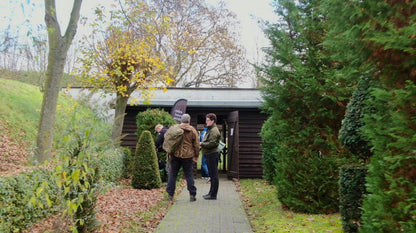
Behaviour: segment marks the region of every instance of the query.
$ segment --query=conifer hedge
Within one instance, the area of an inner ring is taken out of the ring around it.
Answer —
[[[333,75],[336,65],[328,55],[328,51],[323,45],[323,39],[327,28],[327,23],[320,10],[319,1],[310,0],[301,2],[288,0],[278,0],[276,4],[276,11],[282,20],[275,24],[270,24],[265,32],[271,41],[272,47],[267,50],[269,64],[264,65],[263,70],[266,74],[264,82],[263,94],[265,101],[264,110],[272,116],[271,122],[273,129],[262,128],[263,143],[268,154],[264,156],[264,162],[271,166],[270,161],[275,161],[275,167],[267,168],[265,177],[271,177],[275,171],[274,181],[277,186],[279,200],[290,209],[301,212],[316,213],[328,213],[338,211],[339,201],[338,187],[339,169],[344,151],[338,139],[338,135],[347,102],[353,90],[351,86],[355,79],[346,79],[342,76]],[[269,138],[277,135],[276,139]]]
[[[330,8],[339,12],[329,19],[333,21],[333,36],[338,35],[342,41],[336,49],[345,52],[348,62],[342,64],[349,70],[355,69],[362,74],[369,68],[371,80],[369,92],[370,97],[364,101],[365,111],[362,120],[362,134],[372,147],[373,154],[368,165],[368,173],[366,179],[367,194],[364,199],[362,220],[359,232],[367,233],[374,232],[416,232],[416,177],[415,173],[416,156],[415,152],[416,144],[416,84],[416,59],[415,44],[416,20],[415,16],[416,8],[414,1],[373,0],[355,2],[336,0],[327,1],[328,5],[338,6]],[[340,33],[346,23],[349,28],[348,33]],[[352,62],[361,66],[352,66]]]
[[[137,189],[147,189],[160,188],[162,183],[159,171],[157,157],[155,149],[154,141],[150,132],[145,129],[140,136],[136,147],[136,151],[133,160],[134,168],[132,172],[132,186]]]

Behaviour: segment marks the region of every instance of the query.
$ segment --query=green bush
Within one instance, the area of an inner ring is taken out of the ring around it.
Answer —
[[[161,179],[158,166],[158,162],[156,153],[155,148],[154,141],[149,131],[145,130],[140,136],[137,144],[136,151],[134,158],[134,168],[132,176],[132,186],[137,189],[150,189],[157,188],[161,187]]]
[[[124,167],[123,176],[125,178],[130,178],[133,170],[133,159],[132,152],[131,148],[123,147],[122,146],[123,154],[123,169]]]
[[[262,144],[261,143],[262,151],[263,173],[263,178],[268,182],[273,184],[273,180],[276,175],[275,166],[276,168],[276,147],[279,142],[278,141],[279,136],[276,132],[276,127],[275,122],[273,117],[269,117],[264,123],[261,130]]]
[[[317,213],[330,213],[337,212],[339,208],[338,197],[339,199],[338,188],[339,170],[338,159],[336,156],[326,157],[322,157],[317,154],[304,156],[300,152],[295,153],[287,151],[286,156],[279,157],[276,166],[276,176],[274,180],[278,190],[277,195],[282,204],[296,212]]]
[[[359,231],[364,233],[377,232],[416,232],[416,174],[415,170],[416,158],[415,154],[416,142],[416,120],[415,116],[416,102],[416,84],[408,81],[403,88],[395,87],[374,88],[372,92],[374,99],[372,99],[370,104],[374,109],[373,113],[365,116],[364,119],[365,123],[364,132],[370,139],[374,147],[374,153],[368,166],[367,185],[368,194],[364,200],[362,217],[363,225]]]
[[[58,208],[60,202],[57,197],[58,189],[51,172],[37,169],[28,173],[21,173],[17,175],[8,177],[0,177],[0,232],[14,232],[19,231],[28,227],[34,223],[54,213]],[[44,191],[48,195],[51,206],[50,209],[46,200],[42,200],[40,203],[42,207],[29,205],[31,197],[36,195],[36,190],[40,187],[43,182],[47,184]]]
[[[365,183],[366,170],[365,166],[361,165],[356,166],[350,165],[344,165],[340,171],[340,211],[342,220],[343,230],[346,233],[353,233],[358,232],[358,229],[361,224],[361,216],[362,212],[361,209],[366,189],[365,187],[366,181]]]
[[[157,134],[154,129],[154,127],[158,124],[164,125],[164,126],[168,125],[169,126],[177,123],[168,112],[167,112],[162,109],[157,108],[155,109],[148,109],[145,111],[139,113],[136,118],[137,130],[137,131],[136,135],[139,137],[143,131],[147,130],[150,132],[155,132],[151,134],[154,140],[155,140],[157,136]]]
[[[343,145],[349,149],[356,157],[360,159],[366,163],[369,159],[372,154],[371,150],[371,146],[368,141],[364,136],[361,131],[363,124],[362,119],[366,108],[365,101],[370,97],[369,90],[370,86],[370,82],[369,78],[365,77],[360,80],[357,86],[347,107],[346,113],[340,130],[339,137]]]
[[[108,183],[111,182],[115,182],[119,180],[122,178],[125,171],[124,159],[125,157],[124,152],[125,151],[120,148],[109,148],[101,153],[101,155],[99,158],[99,166],[100,166],[99,170],[104,182]]]
[[[366,100],[370,99],[369,87],[370,89],[370,79],[367,77],[363,77],[358,84],[347,107],[346,113],[340,130],[339,137],[343,145],[348,148],[350,152],[354,155],[353,159],[356,159],[365,166],[368,162],[372,154],[371,147],[369,141],[365,139],[361,129],[364,125],[362,120],[366,111],[369,111],[365,104]],[[366,173],[363,167],[348,166],[341,168],[340,185],[340,209],[344,232],[358,232],[358,229],[361,223],[361,220],[363,197],[366,191],[365,184],[365,177]]]
[[[166,126],[170,126],[177,123],[168,112],[167,112],[162,109],[156,108],[158,109],[147,109],[146,111],[140,112],[137,116],[136,120],[137,126],[137,135],[140,136],[143,131],[146,130],[153,132],[152,137],[155,142],[156,139],[158,134],[155,132],[154,127],[158,124],[160,124]],[[158,152],[157,155],[158,160],[162,161],[166,161],[166,153],[162,152]],[[160,170],[159,172],[164,181],[166,180],[166,175],[164,170]]]

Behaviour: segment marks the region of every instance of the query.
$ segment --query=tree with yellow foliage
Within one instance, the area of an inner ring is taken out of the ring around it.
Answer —
[[[114,123],[111,136],[114,142],[118,143],[121,135],[125,111],[128,101],[132,93],[136,90],[140,90],[145,99],[149,99],[149,95],[154,88],[165,87],[170,81],[170,68],[164,64],[163,53],[155,51],[156,38],[152,36],[153,32],[156,28],[152,24],[144,23],[140,26],[143,32],[139,34],[132,30],[129,22],[117,20],[123,18],[117,16],[117,12],[113,12],[113,17],[110,25],[100,31],[100,25],[103,25],[104,17],[97,17],[98,22],[93,25],[95,31],[84,41],[88,40],[91,42],[84,42],[82,49],[83,57],[80,59],[83,66],[76,71],[78,78],[87,86],[108,91],[116,94],[115,114]],[[98,34],[104,37],[101,40],[95,41]],[[97,9],[96,14],[100,16],[102,12]],[[143,17],[147,17],[143,11]]]

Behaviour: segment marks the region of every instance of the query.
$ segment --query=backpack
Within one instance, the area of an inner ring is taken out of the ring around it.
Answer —
[[[181,147],[183,142],[184,130],[180,128],[180,125],[176,124],[169,128],[166,132],[164,136],[164,138],[163,149],[170,155],[174,155],[177,150]]]

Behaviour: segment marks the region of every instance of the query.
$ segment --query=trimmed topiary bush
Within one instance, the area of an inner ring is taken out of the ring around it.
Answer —
[[[341,169],[340,184],[340,210],[344,232],[349,233],[353,233],[358,232],[358,229],[361,223],[362,205],[362,199],[366,193],[365,182],[365,177],[366,173],[364,169],[372,154],[370,143],[365,138],[362,131],[364,124],[362,120],[366,111],[370,111],[366,107],[365,103],[370,97],[369,89],[370,87],[370,79],[366,77],[363,77],[358,84],[347,107],[347,109],[340,131],[339,137],[344,146],[349,149],[349,150],[360,163],[365,164],[362,166],[349,166],[347,165]]]
[[[365,77],[359,81],[356,89],[353,94],[346,111],[339,134],[339,138],[344,146],[348,148],[357,158],[362,160],[366,164],[372,154],[371,150],[371,146],[368,141],[364,136],[361,130],[364,124],[362,121],[366,108],[365,101],[370,97],[369,90],[370,86],[370,82],[369,78]]]
[[[135,156],[134,155],[133,160],[134,168],[132,172],[132,186],[137,189],[147,189],[160,188],[162,183],[159,171],[157,157],[155,149],[154,141],[149,131],[145,130],[140,136],[137,144]]]
[[[177,123],[168,112],[167,112],[162,109],[157,108],[155,109],[148,109],[145,111],[138,113],[136,118],[137,130],[136,135],[139,137],[143,131],[147,130],[150,132],[155,132],[151,134],[154,140],[156,139],[157,135],[157,134],[154,129],[154,128],[157,124],[161,124],[165,126],[169,126]]]
[[[168,112],[167,112],[162,109],[157,108],[155,109],[148,109],[145,111],[139,113],[136,118],[137,127],[137,131],[136,133],[139,137],[143,131],[146,130],[152,132],[152,136],[154,141],[156,140],[158,134],[155,132],[154,127],[158,124],[160,124],[166,126],[170,126],[177,123]],[[158,152],[157,154],[158,160],[162,161],[166,161],[166,153],[162,152]],[[165,172],[163,169],[159,170],[160,174],[160,176],[166,178]]]
[[[366,168],[362,165],[355,166],[351,165],[344,165],[340,171],[340,209],[342,221],[343,229],[344,233],[349,233],[358,232],[358,229],[361,224],[361,216],[362,212],[361,209],[364,196],[366,190],[365,185]]]
[[[261,143],[262,151],[263,173],[263,177],[267,182],[272,183],[276,174],[276,170],[275,170],[277,158],[276,160],[275,149],[278,144],[278,139],[279,137],[276,131],[276,127],[275,122],[273,117],[269,117],[264,123],[261,130],[262,144]]]

